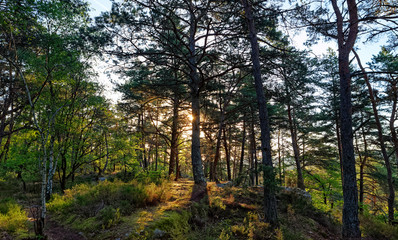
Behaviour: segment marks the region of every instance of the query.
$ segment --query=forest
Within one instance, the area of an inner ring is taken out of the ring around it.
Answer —
[[[243,239],[312,240],[333,239],[398,239],[398,206],[395,194],[398,187],[398,2],[394,0],[145,0],[112,1],[112,8],[95,17],[91,15],[91,3],[84,0],[0,0],[0,239],[74,239],[179,239],[222,240]],[[325,54],[315,54],[311,47],[320,42],[333,42],[337,48],[328,48]],[[297,47],[293,40],[301,33],[306,34],[305,49]],[[364,56],[367,48],[378,51],[369,60]],[[103,71],[111,87],[99,79]]]

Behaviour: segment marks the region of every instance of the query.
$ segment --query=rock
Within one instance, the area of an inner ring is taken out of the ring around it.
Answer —
[[[216,186],[221,188],[228,187],[232,187],[233,186],[233,182],[231,181],[229,181],[225,183],[216,183]]]
[[[306,191],[298,188],[282,187],[282,192],[293,194],[294,194],[305,199],[309,201],[312,201],[312,198],[310,194]]]
[[[156,228],[153,233],[153,236],[155,239],[164,237],[166,233],[166,232],[161,230],[157,228]]]

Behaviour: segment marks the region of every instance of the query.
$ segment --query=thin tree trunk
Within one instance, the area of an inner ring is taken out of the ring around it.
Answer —
[[[337,97],[334,91],[333,92],[333,105],[335,117],[334,122],[335,120],[335,125],[337,142],[340,166],[341,178],[343,182],[343,169],[342,156],[342,152],[341,139],[340,132],[339,115],[339,111],[337,105]],[[333,85],[333,89],[335,89],[335,84],[334,77],[332,81]]]
[[[393,184],[391,164],[388,156],[383,137],[383,132],[377,108],[376,98],[375,96],[367,74],[361,63],[360,59],[355,50],[353,50],[359,66],[362,72],[368,89],[370,101],[371,101],[372,107],[376,125],[378,132],[378,138],[383,158],[386,166],[387,172],[387,179],[389,192],[388,201],[388,219],[390,224],[392,224],[394,217],[394,207],[395,193]]]
[[[52,196],[53,182],[53,177],[55,172],[56,166],[56,164],[54,164],[54,147],[55,137],[53,136],[50,137],[49,156],[49,165],[47,181],[46,188],[46,200],[50,200],[51,194]]]
[[[179,160],[179,156],[178,147],[177,145],[176,154],[176,172],[175,176],[176,174],[175,181],[177,181],[181,176],[180,167]]]
[[[216,144],[215,156],[213,164],[213,165],[210,166],[213,168],[212,171],[209,171],[213,174],[210,177],[211,180],[216,182],[218,181],[217,176],[217,165],[220,157],[221,139],[222,133],[224,126],[225,115],[224,111],[225,107],[224,109],[221,105],[220,107],[220,114],[219,127],[217,135]]]
[[[255,162],[256,150],[256,143],[254,125],[254,116],[253,109],[251,109],[252,111],[251,121],[251,125],[250,148],[250,167],[251,171],[250,172],[250,176],[251,184],[254,185],[255,183],[255,174],[257,170],[255,166]]]
[[[170,147],[171,147],[170,152],[169,171],[169,175],[175,173],[176,158],[178,141],[178,133],[179,109],[179,100],[177,94],[173,100],[173,116],[172,129],[172,133]]]
[[[294,155],[296,165],[297,175],[297,187],[301,189],[305,190],[304,180],[302,175],[302,171],[300,162],[300,158],[297,140],[296,132],[294,128],[294,126],[292,114],[291,112],[292,112],[291,108],[290,103],[287,104],[288,110],[288,115],[289,127],[291,135],[292,144]]]
[[[359,199],[361,206],[360,211],[363,212],[364,198],[364,170],[367,162],[368,154],[367,142],[365,133],[363,127],[362,128],[362,132],[364,147],[364,156],[360,163],[360,186]]]
[[[228,181],[231,181],[232,178],[231,177],[230,154],[230,149],[228,147],[226,132],[226,128],[224,126],[223,130],[223,134],[224,146],[226,156],[227,172],[227,177]]]
[[[245,150],[246,134],[246,113],[244,114],[243,123],[243,130],[242,137],[241,152],[239,168],[239,175],[241,178],[243,174],[243,170],[244,154]]]
[[[106,154],[106,161],[104,166],[102,170],[102,173],[105,173],[107,167],[109,162],[109,147],[107,135],[107,132],[105,132],[105,138]]]
[[[248,28],[248,35],[251,46],[251,57],[253,65],[253,74],[259,111],[261,135],[261,140],[262,160],[264,176],[264,205],[265,221],[269,223],[274,227],[278,226],[277,215],[277,205],[275,195],[276,188],[275,187],[275,176],[271,156],[271,139],[267,106],[267,101],[264,93],[261,75],[259,52],[259,48],[252,10],[252,7],[247,0],[242,0],[244,10]]]
[[[393,80],[392,82],[391,80],[391,87],[393,95],[393,104],[390,118],[389,125],[391,136],[394,147],[396,161],[397,167],[398,165],[398,139],[396,131],[394,125],[396,119],[397,105],[398,95],[397,86],[397,82]]]
[[[278,159],[279,175],[280,183],[283,187],[282,176],[282,168],[281,153],[280,138],[281,132],[279,128],[278,135],[278,139],[277,143],[278,147]]]

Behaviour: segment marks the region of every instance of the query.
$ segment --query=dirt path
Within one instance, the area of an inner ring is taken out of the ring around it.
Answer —
[[[86,240],[86,238],[81,234],[77,233],[72,230],[65,227],[52,220],[51,221],[51,217],[48,217],[46,223],[46,228],[45,233],[48,238],[48,240]]]

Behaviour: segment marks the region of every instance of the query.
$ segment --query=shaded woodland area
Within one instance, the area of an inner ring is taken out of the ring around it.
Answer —
[[[398,77],[397,33],[398,3],[394,0],[307,0],[303,1],[221,0],[133,0],[113,2],[111,10],[91,20],[89,3],[79,0],[0,0],[0,238],[5,239],[359,239],[398,239],[395,191],[397,187],[398,149],[397,125]],[[338,47],[321,56],[299,49],[290,41],[298,31],[307,31],[307,47],[321,41],[334,41]],[[116,103],[109,100],[108,91],[98,80],[97,72],[106,63],[109,74],[115,77],[114,90],[123,97]],[[370,62],[363,62],[360,48],[381,48]],[[384,46],[377,46],[380,40],[386,41]]]

